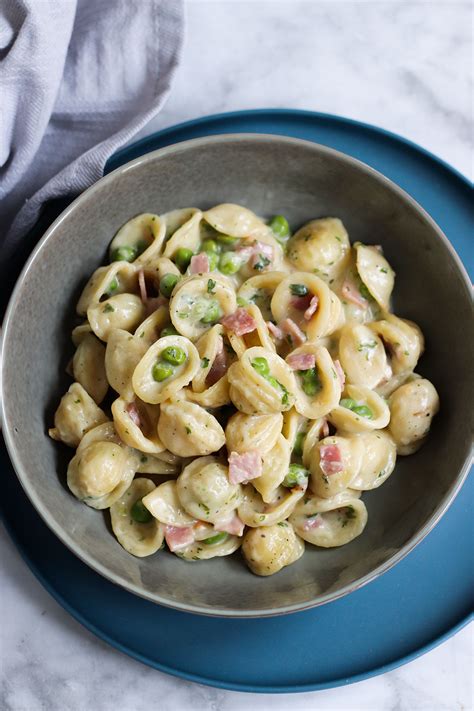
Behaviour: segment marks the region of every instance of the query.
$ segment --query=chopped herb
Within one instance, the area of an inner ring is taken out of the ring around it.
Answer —
[[[141,463],[146,463],[148,461],[148,457],[146,455],[142,455],[140,458]]]
[[[201,368],[205,369],[206,368],[209,366],[209,362],[210,362],[209,358],[205,357],[201,359]]]
[[[203,543],[207,545],[215,545],[223,542],[228,538],[228,534],[225,532],[220,532],[216,534],[203,540]]]
[[[254,265],[254,269],[258,271],[261,271],[267,266],[271,263],[271,260],[264,255],[260,253],[258,254],[259,259]]]
[[[264,521],[266,517],[265,515],[260,515],[259,517],[259,521]]]
[[[388,273],[388,269],[384,268],[380,268],[380,272],[385,273],[383,274],[387,274]]]
[[[209,507],[201,502],[197,505],[204,510],[207,515],[209,515],[210,511]]]
[[[288,527],[288,524],[284,521],[282,521],[277,524],[277,525],[281,527]]]
[[[290,288],[290,291],[293,296],[305,296],[309,294],[309,290],[307,286],[303,284],[291,284],[289,288]]]
[[[103,313],[105,313],[114,312],[115,310],[113,306],[111,304],[107,303],[106,303],[103,309]]]
[[[237,299],[237,305],[242,307],[247,305],[248,304],[247,300],[242,297],[238,296]]]
[[[141,338],[143,338],[145,334],[145,333],[143,330],[139,336]]]
[[[340,242],[342,241],[341,238],[342,237],[336,236],[335,235],[335,239],[339,241]]]
[[[378,473],[377,478],[380,478],[386,474],[385,469],[383,469]]]
[[[188,435],[192,433],[192,429],[188,426],[185,426],[186,433],[188,434]]]
[[[289,488],[293,488],[296,486],[302,486],[306,484],[309,476],[309,472],[306,468],[301,465],[297,464],[291,464],[285,477],[282,483],[284,487]]]
[[[76,404],[81,403],[81,399],[79,398],[75,400],[74,403]]]
[[[207,291],[208,293],[212,294],[216,293],[214,291],[216,285],[216,281],[212,279],[208,279],[207,286]]]
[[[371,342],[363,343],[364,342],[359,343],[358,348],[357,347],[358,352],[362,352],[363,350],[376,348],[377,344],[376,340]]]

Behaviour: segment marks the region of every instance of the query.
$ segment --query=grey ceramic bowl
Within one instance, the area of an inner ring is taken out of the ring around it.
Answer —
[[[25,491],[46,523],[75,554],[109,580],[152,601],[186,611],[223,616],[263,616],[300,610],[331,601],[367,583],[402,559],[434,526],[451,503],[466,474],[470,449],[470,427],[472,354],[466,346],[466,326],[471,320],[470,283],[457,255],[437,226],[407,194],[369,167],[345,155],[313,143],[275,136],[236,135],[203,138],[164,148],[133,161],[97,182],[72,203],[48,230],[30,258],[12,296],[4,325],[3,375],[4,431],[10,456]],[[253,576],[237,554],[228,558],[190,564],[166,553],[139,560],[124,551],[110,532],[106,516],[79,503],[65,487],[66,460],[72,456],[46,435],[58,400],[70,382],[63,369],[71,354],[70,333],[76,300],[90,273],[104,260],[110,238],[129,217],[144,211],[161,213],[182,206],[208,207],[221,202],[242,203],[263,216],[285,213],[293,228],[316,216],[335,215],[343,219],[352,240],[381,244],[397,275],[394,304],[396,313],[418,322],[426,335],[426,352],[417,369],[436,384],[441,400],[441,411],[435,420],[430,440],[416,455],[398,460],[396,471],[382,488],[363,495],[370,515],[364,534],[345,547],[324,550],[307,546],[303,558],[269,579]]]

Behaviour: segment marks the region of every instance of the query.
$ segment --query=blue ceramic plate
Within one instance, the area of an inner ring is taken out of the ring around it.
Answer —
[[[0,456],[4,485],[0,507],[6,526],[30,568],[58,602],[89,629],[115,647],[153,667],[184,678],[219,687],[254,692],[295,692],[326,688],[357,681],[401,665],[433,647],[468,622],[473,609],[472,522],[473,479],[469,477],[451,508],[430,535],[397,566],[364,588],[330,604],[294,615],[257,620],[237,620],[200,617],[160,607],[124,591],[96,574],[61,544],[37,515],[22,490],[3,447]],[[213,116],[183,124],[160,132],[118,152],[107,164],[106,173],[146,152],[190,138],[220,133],[257,132],[280,134],[307,139],[333,147],[368,163],[405,189],[429,212],[448,236],[472,275],[473,255],[469,240],[472,233],[471,196],[469,182],[447,165],[410,142],[370,126],[329,115],[285,110],[261,110]],[[167,631],[173,628],[173,645]]]

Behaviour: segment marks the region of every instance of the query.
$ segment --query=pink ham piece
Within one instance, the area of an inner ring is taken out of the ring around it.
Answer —
[[[209,272],[209,259],[207,253],[202,252],[191,257],[190,268],[190,273],[193,274],[204,273]]]
[[[145,277],[144,270],[140,269],[138,273],[138,281],[140,293],[140,297],[144,305],[146,305],[148,300],[147,290]]]
[[[150,315],[160,307],[164,305],[168,305],[168,301],[165,297],[160,295],[161,296],[148,298],[145,305],[146,307],[146,315]]]
[[[344,467],[340,450],[338,445],[324,445],[320,447],[320,467],[324,474],[329,476],[343,471]]]
[[[291,337],[293,345],[299,346],[306,341],[306,336],[297,324],[291,319],[287,318],[282,321],[279,326],[283,333]]]
[[[231,452],[228,459],[229,463],[229,479],[232,484],[244,483],[259,477],[262,473],[262,461],[259,453],[255,450],[251,450],[242,454],[235,452]]]
[[[223,520],[218,520],[214,525],[216,530],[228,533],[232,535],[238,536],[242,536],[245,526],[245,525],[236,513],[233,513],[230,518]]]
[[[343,284],[341,291],[343,297],[348,301],[360,307],[365,309],[368,305],[368,301],[361,295],[356,285],[352,282],[346,279]]]
[[[272,336],[277,340],[282,340],[284,337],[283,331],[271,321],[267,321],[266,324],[269,331]]]
[[[206,385],[211,386],[220,380],[225,374],[227,370],[227,359],[222,336],[219,336],[219,343],[213,363],[206,378]]]
[[[315,355],[310,353],[292,353],[286,357],[286,361],[292,370],[307,370],[315,367],[315,361],[316,363]]]
[[[298,296],[291,298],[290,302],[290,306],[300,311],[305,311],[309,308],[311,301],[312,297],[311,293],[303,296]]]
[[[228,330],[233,332],[238,336],[242,336],[255,330],[257,326],[255,319],[242,307],[239,307],[234,313],[224,317],[221,321],[222,325]]]
[[[308,321],[311,320],[312,317],[316,312],[318,308],[319,302],[319,298],[315,295],[314,294],[311,298],[308,308],[305,310],[304,315],[304,319]]]
[[[141,425],[141,421],[139,412],[137,407],[135,403],[131,403],[127,405],[126,410],[129,415],[131,420],[138,427],[142,426]]]
[[[323,521],[321,516],[318,514],[308,519],[307,519],[303,525],[303,529],[304,531],[308,531],[313,530],[322,526],[323,525]]]
[[[171,552],[176,552],[192,544],[195,540],[195,536],[193,527],[178,527],[167,525],[165,527],[165,540]]]
[[[249,245],[247,246],[239,247],[239,248],[235,250],[234,254],[239,257],[242,262],[243,263],[247,262],[253,254],[253,247]]]
[[[345,382],[345,375],[344,370],[343,370],[339,360],[335,360],[334,362],[335,370],[339,380],[341,386],[341,390],[344,386]]]

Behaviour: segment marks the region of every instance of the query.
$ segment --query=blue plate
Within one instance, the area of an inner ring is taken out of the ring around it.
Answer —
[[[317,690],[357,681],[393,668],[427,651],[467,623],[473,610],[472,520],[473,478],[469,477],[454,503],[433,532],[397,566],[362,589],[328,605],[288,616],[258,620],[227,620],[196,616],[160,607],[120,589],[93,572],[58,541],[35,512],[21,488],[3,447],[0,453],[3,481],[1,510],[5,524],[29,567],[55,599],[86,627],[113,646],[155,668],[191,680],[218,687],[253,692],[289,692]],[[150,150],[195,137],[221,133],[252,132],[274,133],[304,138],[336,148],[373,166],[404,188],[431,214],[448,236],[468,268],[473,268],[473,255],[469,240],[472,233],[471,195],[468,181],[447,165],[410,142],[374,127],[332,116],[308,112],[277,110],[259,110],[214,116],[190,122],[160,132],[118,152],[108,163],[106,172]]]

